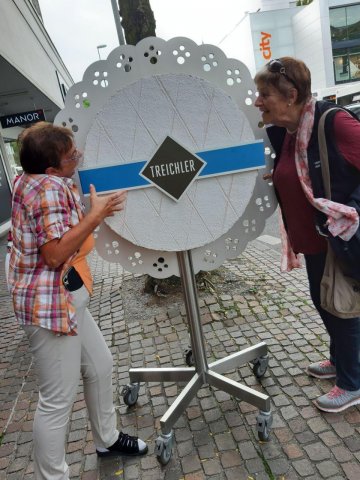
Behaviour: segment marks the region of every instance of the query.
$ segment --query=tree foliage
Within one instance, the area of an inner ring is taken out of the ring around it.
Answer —
[[[120,10],[121,22],[125,35],[126,43],[128,44],[135,45],[144,38],[151,36],[156,36],[155,29],[156,31],[156,21],[150,4],[150,0],[118,0]]]
[[[298,0],[296,4],[296,6],[305,6],[310,4],[310,2],[311,4],[313,0]]]

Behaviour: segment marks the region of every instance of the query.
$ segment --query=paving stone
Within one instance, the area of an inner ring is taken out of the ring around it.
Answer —
[[[344,439],[344,445],[352,452],[356,452],[360,451],[360,440],[359,435],[355,436],[347,437]]]
[[[357,463],[353,462],[349,462],[349,463],[342,464],[342,468],[346,476],[346,480],[358,480],[360,477],[360,466],[358,462]]]
[[[218,434],[214,436],[214,439],[216,443],[218,450],[221,451],[235,449],[236,445],[232,436],[229,432],[224,434]]]
[[[241,442],[238,447],[241,457],[245,460],[251,459],[253,458],[257,458],[258,456],[257,450],[255,448],[252,442]]]
[[[189,441],[183,442],[179,444],[176,446],[178,453],[180,457],[185,457],[191,453],[193,452],[193,443],[190,439]]]
[[[222,452],[220,455],[221,463],[222,465],[225,469],[233,467],[242,463],[242,458],[238,451],[229,451],[225,452]]]
[[[21,458],[16,458],[7,469],[8,474],[15,473],[13,472],[18,472],[19,477],[21,474],[19,473],[25,471],[27,464],[27,458],[23,457]]]
[[[254,459],[251,459],[246,461],[245,464],[246,468],[250,474],[256,474],[256,478],[259,478],[260,475],[259,474],[263,472],[264,472],[264,466],[262,460],[258,458]]]
[[[278,459],[273,459],[268,461],[268,464],[270,468],[273,475],[282,475],[286,474],[289,468],[289,465],[288,461],[282,458],[276,458]]]
[[[292,465],[296,471],[300,476],[301,477],[306,477],[310,475],[314,474],[314,469],[311,462],[310,461],[306,459],[301,459],[303,460],[298,460],[294,461]]]
[[[234,480],[247,479],[249,476],[248,472],[245,467],[241,466],[237,466],[237,467],[226,469],[225,473],[226,477],[226,480]]]
[[[219,473],[222,471],[222,467],[220,462],[219,459],[209,459],[211,460],[204,461],[202,464],[205,473],[207,477],[211,475],[214,475]]]
[[[353,456],[349,450],[342,445],[332,448],[332,453],[338,462],[343,463],[353,459]]]
[[[185,475],[184,480],[205,480],[206,477],[202,471],[199,471],[197,472]]]
[[[316,417],[311,419],[307,421],[307,423],[311,430],[315,433],[319,433],[324,431],[328,429],[328,426],[326,422],[320,417]]]
[[[331,461],[324,461],[319,463],[318,464],[317,462],[316,467],[323,478],[331,478],[335,475],[339,473],[339,468],[337,464],[335,462]]]
[[[185,474],[190,473],[197,472],[195,471],[201,470],[201,465],[199,459],[196,455],[187,455],[185,459],[181,460],[182,469]]]
[[[293,459],[301,457],[304,455],[302,449],[296,444],[292,443],[288,443],[288,444],[283,445],[283,448],[284,452],[289,459]]]
[[[310,431],[305,431],[303,432],[298,434],[297,433],[295,437],[297,441],[301,444],[307,444],[316,440],[316,436]]]
[[[338,423],[333,424],[333,427],[336,433],[342,438],[344,438],[352,436],[354,433],[354,427],[345,422],[340,422]]]

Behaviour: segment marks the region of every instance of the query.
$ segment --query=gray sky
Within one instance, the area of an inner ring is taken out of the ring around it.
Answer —
[[[100,49],[101,58],[105,59],[108,55],[118,44],[118,39],[110,0],[39,0],[45,26],[75,82],[81,81],[84,72],[90,64],[99,59],[97,46],[107,44],[106,48]],[[191,0],[150,0],[157,24],[156,32],[157,36],[167,40],[173,37],[180,36],[188,37],[197,43],[208,43],[222,47],[221,40],[234,29],[243,16],[246,10],[256,11],[258,2],[257,0]]]

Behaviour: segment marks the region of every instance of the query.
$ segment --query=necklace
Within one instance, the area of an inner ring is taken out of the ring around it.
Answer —
[[[292,135],[296,133],[298,129],[297,127],[295,130],[291,131],[287,129],[286,128],[287,133],[291,134]]]

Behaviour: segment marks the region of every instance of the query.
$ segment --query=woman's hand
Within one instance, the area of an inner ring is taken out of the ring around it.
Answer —
[[[105,218],[110,216],[114,216],[115,213],[124,209],[127,193],[126,191],[122,190],[118,192],[111,194],[103,195],[99,196],[96,191],[94,185],[90,185],[90,210],[89,215],[94,217],[98,223],[101,223]]]

